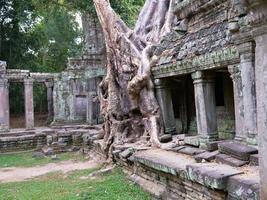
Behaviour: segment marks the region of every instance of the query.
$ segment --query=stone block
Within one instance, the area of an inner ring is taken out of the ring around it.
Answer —
[[[227,182],[230,177],[236,175],[244,173],[234,168],[227,165],[218,164],[214,163],[198,163],[196,164],[187,165],[186,170],[187,170],[188,178],[192,181],[196,182],[209,188],[215,189],[222,190],[226,189],[227,185]]]
[[[134,160],[135,162],[140,163],[150,168],[157,170],[161,172],[172,174],[176,176],[186,176],[186,165],[189,164],[195,163],[195,160],[184,155],[169,151],[167,151],[159,149],[152,149],[150,150],[144,151],[140,151],[133,154]]]
[[[191,147],[184,147],[186,148],[181,148],[183,149],[179,150],[179,153],[183,153],[184,154],[193,156],[196,155],[200,154],[205,152],[205,150],[197,148]]]
[[[245,145],[238,142],[231,141],[229,142],[220,143],[218,146],[219,148],[219,152],[225,154],[229,155],[240,160],[249,161],[250,157],[251,154],[255,154],[259,152],[258,151],[256,148]]]
[[[244,165],[248,164],[248,161],[244,161],[237,159],[225,154],[220,154],[216,156],[216,162],[219,163],[225,164],[235,167],[240,167]]]
[[[199,141],[199,137],[197,136],[189,136],[184,138],[184,142],[185,144],[197,147],[199,147],[200,143]]]
[[[234,176],[229,178],[227,186],[228,195],[228,199],[231,200],[260,200],[259,191],[260,184],[259,177],[259,176],[254,174],[254,175],[251,176],[246,174],[244,175],[240,175]]]
[[[218,150],[218,144],[219,144],[223,142],[226,142],[224,141],[220,140],[222,141],[217,141],[207,142],[207,150],[210,151],[214,151]]]
[[[134,149],[133,148],[129,148],[120,153],[119,154],[120,157],[126,159],[130,157],[134,152]]]
[[[210,162],[215,159],[215,158],[219,153],[218,151],[215,151],[211,152],[206,152],[199,154],[195,156],[194,157],[197,162],[202,162],[203,160],[206,161]]]
[[[160,137],[160,142],[165,143],[171,142],[172,140],[172,135],[170,134],[165,134]]]

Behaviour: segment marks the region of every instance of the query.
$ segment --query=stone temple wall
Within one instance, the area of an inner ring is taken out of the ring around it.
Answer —
[[[84,36],[84,46],[81,58],[70,58],[69,60],[67,69],[58,75],[55,81],[54,96],[54,120],[53,124],[63,124],[82,123],[97,124],[101,122],[100,109],[98,98],[98,86],[102,79],[106,75],[105,66],[105,48],[102,30],[97,18],[98,17],[88,13],[82,16]]]

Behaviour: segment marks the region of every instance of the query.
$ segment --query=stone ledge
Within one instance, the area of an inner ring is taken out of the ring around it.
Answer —
[[[186,176],[186,165],[189,164],[195,163],[194,159],[188,156],[180,154],[174,152],[166,151],[158,149],[152,149],[152,150],[136,152],[133,156],[133,160],[156,170],[167,173],[177,176],[182,176],[182,177]]]
[[[188,165],[187,168],[186,166],[189,179],[200,184],[213,189],[224,190],[227,186],[227,182],[229,178],[230,177],[236,175],[244,173],[232,167],[225,165],[218,164],[214,163],[198,163],[196,164]]]

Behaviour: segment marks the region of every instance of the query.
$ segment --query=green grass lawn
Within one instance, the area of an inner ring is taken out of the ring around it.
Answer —
[[[121,171],[117,169],[113,172],[109,174],[98,176],[94,179],[81,179],[80,177],[86,176],[94,170],[87,170],[77,171],[70,173],[67,177],[60,173],[52,173],[29,181],[16,183],[0,184],[0,199],[3,200],[147,200],[151,199],[149,195],[140,189],[138,186],[134,185],[127,180]]]
[[[58,162],[68,160],[74,160],[84,161],[84,156],[78,152],[72,152],[60,154],[59,153],[58,158],[60,159],[52,161],[50,157],[49,156],[42,158],[32,158],[33,152],[28,152],[30,153],[24,153],[8,154],[0,155],[0,168],[7,167],[30,167],[38,165],[43,165],[54,162]]]

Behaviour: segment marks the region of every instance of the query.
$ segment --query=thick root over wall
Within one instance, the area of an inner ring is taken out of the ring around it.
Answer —
[[[155,47],[160,41],[163,36],[170,32],[174,19],[173,8],[174,0],[146,0],[145,4],[141,12],[133,30],[128,27],[112,9],[108,0],[93,0],[101,24],[104,32],[107,54],[107,75],[100,85],[101,110],[104,116],[104,150],[108,153],[113,144],[119,144],[135,142],[140,142],[157,147],[162,147],[158,137],[163,133],[163,127],[160,118],[160,110],[155,96],[154,87],[151,75],[151,69],[157,62],[159,58],[154,55]]]

